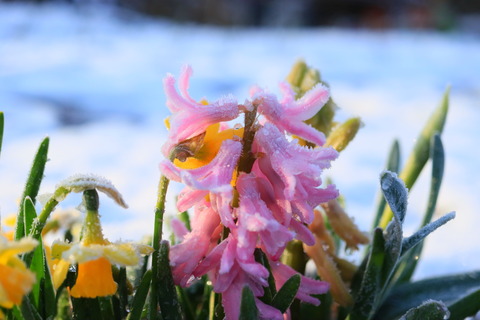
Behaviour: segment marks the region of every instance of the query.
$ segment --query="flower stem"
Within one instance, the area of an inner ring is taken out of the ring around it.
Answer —
[[[255,135],[256,131],[254,126],[256,118],[257,112],[257,105],[254,101],[254,107],[253,111],[245,112],[243,144],[242,151],[238,164],[237,173],[243,172],[250,173],[256,158],[252,154],[251,150]]]
[[[169,179],[162,175],[159,182],[157,198],[157,202],[155,210],[154,230],[152,244],[154,251],[152,255],[152,275],[153,277],[150,288],[150,299],[149,320],[158,319],[158,292],[157,288],[158,278],[158,263],[160,243],[162,239],[163,219],[164,214],[165,210],[165,201],[169,183]]]

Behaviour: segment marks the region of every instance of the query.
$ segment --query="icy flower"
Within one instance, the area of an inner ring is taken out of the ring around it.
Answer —
[[[215,292],[221,293],[226,319],[238,319],[243,288],[247,286],[252,290],[261,319],[283,319],[281,312],[259,300],[268,284],[269,270],[255,258],[255,253],[264,255],[274,266],[278,287],[294,274],[293,270],[281,265],[278,261],[288,242],[296,238],[310,245],[315,245],[315,238],[306,225],[314,219],[313,211],[316,206],[338,196],[338,192],[333,185],[322,188],[321,174],[338,155],[334,148],[323,148],[324,135],[303,122],[317,113],[328,99],[328,91],[323,86],[317,86],[299,100],[295,101],[293,92],[287,84],[280,85],[285,95],[280,102],[275,96],[260,90],[252,93],[252,101],[247,101],[241,109],[244,114],[244,129],[220,129],[222,119],[197,115],[198,123],[189,130],[194,133],[183,134],[180,138],[173,136],[174,128],[185,127],[190,120],[193,124],[196,119],[181,115],[181,105],[196,105],[186,92],[190,68],[182,72],[180,90],[184,97],[179,96],[173,88],[174,81],[172,76],[166,78],[167,97],[176,97],[169,100],[168,106],[172,112],[170,138],[165,148],[174,148],[173,162],[165,161],[160,164],[160,170],[168,179],[183,183],[187,186],[179,194],[177,207],[181,212],[194,207],[195,214],[191,232],[187,232],[180,224],[174,227],[181,235],[181,242],[171,247],[170,258],[174,280],[177,284],[186,285],[193,279],[209,274]],[[324,293],[329,287],[326,283],[303,278],[296,298],[307,302],[318,303],[310,294]],[[285,135],[285,131],[320,145],[314,150],[299,145],[297,140],[290,141]],[[218,105],[216,112],[221,113],[222,106]],[[200,105],[204,110],[207,105]]]
[[[325,104],[329,98],[329,89],[321,84],[318,84],[306,93],[302,98],[295,100],[295,93],[288,83],[282,81],[280,88],[283,94],[283,99],[279,101],[274,95],[258,88],[253,88],[251,91],[252,100],[257,101],[258,105],[258,111],[277,127],[290,133],[321,146],[325,143],[325,138],[324,134],[304,122],[306,120],[314,116]]]
[[[6,308],[11,308],[15,305],[21,304],[24,295],[26,295],[32,288],[36,280],[34,274],[29,270],[27,268],[25,264],[17,255],[31,251],[37,246],[38,242],[31,238],[22,238],[21,240],[11,241],[0,235],[0,306]],[[0,318],[3,316],[0,310]]]
[[[277,188],[282,189],[284,198],[290,201],[294,209],[303,223],[311,223],[313,219],[313,208],[321,203],[337,197],[339,192],[331,185],[324,189],[319,188],[322,183],[321,177],[322,169],[330,167],[330,162],[336,158],[338,153],[332,148],[322,148],[312,149],[298,145],[295,141],[288,141],[284,135],[272,124],[267,123],[256,133],[256,142],[263,152],[268,155],[258,160],[260,168],[267,177],[272,180],[281,180],[281,185],[275,184]]]
[[[210,104],[194,101],[188,93],[189,79],[192,73],[190,66],[187,66],[182,69],[179,79],[179,88],[180,94],[175,87],[175,77],[169,73],[164,80],[164,88],[167,99],[167,106],[173,114],[170,119],[169,135],[167,141],[162,149],[165,156],[169,157],[174,147],[183,141],[193,138],[205,132],[208,126],[217,123],[234,119],[238,116],[239,112],[237,101],[233,96],[226,96]]]
[[[240,199],[239,207],[237,211],[238,221],[238,243],[239,241],[238,251],[242,256],[252,255],[258,243],[265,253],[278,259],[283,251],[287,243],[294,238],[294,233],[288,230],[288,228],[277,221],[272,214],[266,203],[261,198],[257,180],[261,179],[256,177],[252,174],[248,174],[242,173],[239,177],[236,184]]]

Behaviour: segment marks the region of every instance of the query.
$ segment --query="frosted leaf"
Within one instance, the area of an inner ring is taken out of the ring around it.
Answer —
[[[406,187],[404,182],[399,178],[398,178],[397,174],[389,171],[384,171],[381,175],[381,188],[385,198],[391,209],[394,214],[395,218],[402,224],[406,214],[408,198],[408,190]]]
[[[67,190],[69,192],[74,192],[79,193],[91,189],[96,189],[104,193],[115,201],[116,203],[125,208],[128,208],[128,206],[119,192],[113,185],[110,181],[105,178],[92,174],[76,174],[60,182],[56,187],[57,190],[62,188]],[[64,199],[68,193],[63,193],[59,195],[56,193],[56,200],[60,202],[60,201]]]
[[[447,214],[435,221],[428,224],[416,232],[416,233],[409,237],[404,239],[402,245],[402,254],[415,246],[427,236],[438,228],[454,218],[455,218],[455,212],[450,212],[452,213]]]

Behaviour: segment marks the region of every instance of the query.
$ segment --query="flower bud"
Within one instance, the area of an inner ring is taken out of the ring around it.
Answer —
[[[359,117],[355,117],[357,118],[352,118],[348,120],[342,124],[336,127],[327,138],[325,146],[331,146],[339,152],[345,149],[349,143],[353,140],[361,126],[363,125]]]

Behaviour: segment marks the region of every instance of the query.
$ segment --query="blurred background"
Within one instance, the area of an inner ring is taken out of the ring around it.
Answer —
[[[446,153],[446,169],[436,215],[457,211],[457,218],[429,237],[416,278],[480,269],[478,218],[480,180],[478,143],[480,115],[480,2],[463,0],[387,1],[363,0],[130,0],[84,1],[0,1],[0,108],[5,114],[5,132],[0,161],[0,213],[3,218],[15,212],[35,152],[41,139],[47,135],[51,138],[49,157],[41,193],[51,193],[59,181],[77,173],[93,173],[109,178],[124,196],[130,207],[127,211],[116,206],[109,198],[101,197],[105,234],[111,240],[136,240],[151,233],[159,172],[160,148],[165,140],[164,118],[168,116],[161,80],[168,73],[178,74],[182,65],[191,64],[195,72],[190,87],[192,98],[213,100],[231,92],[243,103],[251,86],[256,84],[275,92],[295,61],[302,58],[311,66],[319,69],[323,79],[329,83],[333,98],[339,107],[338,121],[360,115],[364,125],[354,141],[326,173],[336,184],[346,199],[347,210],[363,230],[370,230],[378,191],[378,177],[384,167],[388,151],[394,139],[400,140],[403,161],[407,157],[423,125],[440,101],[447,86],[451,86],[451,106],[443,136]],[[417,229],[428,200],[429,166],[411,192],[406,223],[407,234]],[[176,214],[172,199],[181,186],[173,184],[167,209],[170,217]],[[62,204],[63,208],[79,205],[80,195],[72,195]]]

